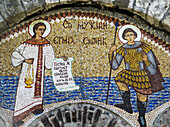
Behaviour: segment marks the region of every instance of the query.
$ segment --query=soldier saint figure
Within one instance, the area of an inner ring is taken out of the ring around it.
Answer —
[[[134,40],[139,37],[140,30],[136,27],[132,25],[126,25],[119,29],[123,32],[119,32],[119,39],[122,39],[127,41],[127,43],[126,43],[117,49],[116,45],[111,46],[109,53],[109,59],[113,70],[119,69],[118,68],[124,58],[125,65],[125,69],[119,72],[115,78],[116,85],[118,86],[121,95],[124,103],[122,104],[117,104],[113,105],[124,110],[131,114],[133,113],[130,100],[130,91],[128,87],[129,86],[133,88],[136,92],[137,96],[137,106],[139,114],[138,119],[138,121],[141,127],[146,127],[147,123],[146,125],[145,115],[147,104],[147,95],[149,95],[155,92],[159,91],[163,89],[161,82],[163,82],[163,80],[162,76],[158,67],[159,63],[152,50],[150,46],[147,44],[143,42],[138,41]],[[112,55],[115,50],[116,54],[114,58]]]

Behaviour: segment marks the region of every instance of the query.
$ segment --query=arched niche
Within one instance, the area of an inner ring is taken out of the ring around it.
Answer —
[[[152,95],[149,98],[149,105],[146,113],[153,111],[158,107],[165,103],[167,105],[169,95],[168,92],[169,74],[168,70],[169,52],[169,44],[164,38],[168,35],[160,32],[149,25],[145,22],[120,13],[113,13],[110,11],[102,11],[98,9],[94,8],[90,8],[86,7],[82,8],[76,7],[78,8],[65,8],[59,9],[33,17],[28,20],[23,22],[16,26],[12,29],[10,29],[2,36],[0,44],[1,50],[1,57],[0,62],[2,66],[0,74],[1,74],[1,82],[0,87],[2,92],[1,101],[1,107],[11,110],[14,110],[14,107],[16,91],[19,75],[20,67],[14,68],[11,64],[11,55],[15,48],[31,37],[29,34],[28,27],[31,22],[38,19],[42,19],[49,22],[51,25],[52,29],[50,34],[47,38],[53,46],[55,53],[55,57],[59,58],[63,56],[72,57],[75,59],[72,63],[72,72],[74,77],[75,83],[81,88],[74,91],[62,92],[58,92],[53,84],[51,74],[51,70],[46,70],[45,74],[44,93],[43,97],[44,101],[43,105],[53,104],[65,101],[80,100],[91,100],[105,104],[106,98],[107,89],[108,81],[108,76],[110,67],[108,59],[108,52],[110,47],[113,43],[114,38],[115,26],[117,20],[119,24],[118,30],[122,26],[126,24],[132,24],[136,26],[140,29],[142,36],[142,41],[150,45],[155,54],[160,62],[160,69],[162,73],[165,80],[164,85],[166,89],[162,91]],[[125,67],[122,65],[116,72],[115,70],[112,74],[111,87],[109,97],[109,102],[108,104],[112,106],[116,103],[122,102],[121,101],[117,86],[115,85],[114,78],[119,71]],[[133,107],[132,107],[135,112],[138,112],[136,106],[135,97],[135,93],[133,90],[131,99],[132,101]],[[116,37],[116,44],[118,47],[122,45],[117,36]],[[137,121],[134,120],[132,123]]]

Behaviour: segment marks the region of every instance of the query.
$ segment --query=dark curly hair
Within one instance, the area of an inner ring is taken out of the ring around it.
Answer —
[[[34,32],[33,38],[35,38],[36,34],[35,30],[37,30],[39,26],[44,26],[46,30],[46,25],[44,23],[40,22],[36,24],[35,24],[33,28],[33,32]]]
[[[122,38],[126,40],[125,38],[125,34],[128,32],[133,32],[135,37],[137,37],[137,33],[132,29],[130,28],[128,28],[124,30],[122,36]]]

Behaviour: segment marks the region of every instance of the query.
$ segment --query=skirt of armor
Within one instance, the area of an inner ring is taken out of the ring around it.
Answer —
[[[130,86],[138,92],[142,94],[152,94],[150,81],[149,80],[149,76],[148,78],[147,74],[145,70],[136,71],[126,70],[122,70],[122,71],[118,73],[119,74],[115,77],[115,81],[117,82],[121,82],[126,84],[126,85]]]

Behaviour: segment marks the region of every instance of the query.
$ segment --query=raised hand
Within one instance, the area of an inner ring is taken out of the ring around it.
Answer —
[[[148,61],[148,58],[145,52],[143,51],[141,51],[142,57],[143,62],[144,61]]]
[[[110,54],[117,50],[117,46],[116,45],[112,45],[109,51],[109,55]]]

